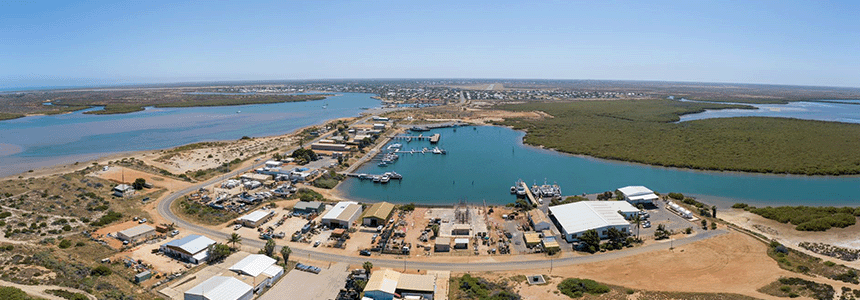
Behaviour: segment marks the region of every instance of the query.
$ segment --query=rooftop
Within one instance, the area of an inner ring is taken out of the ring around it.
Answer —
[[[133,237],[147,232],[153,231],[156,229],[146,224],[142,224],[131,228],[120,231],[119,233],[129,237]]]
[[[190,235],[183,238],[171,241],[165,244],[165,246],[170,246],[178,248],[191,254],[194,254],[202,251],[209,247],[210,245],[215,244],[215,241],[207,237],[200,235]]]
[[[369,209],[365,211],[364,218],[368,218],[370,217],[379,219],[383,220],[387,219],[393,210],[395,205],[387,202],[380,202],[372,205]]]
[[[258,210],[253,212],[252,212],[243,216],[238,219],[241,220],[245,220],[256,223],[257,222],[263,219],[271,213],[267,211]]]
[[[203,296],[211,300],[235,300],[246,294],[252,290],[251,286],[233,277],[215,276],[201,283],[185,292],[187,294]]]
[[[265,255],[259,254],[253,254],[246,257],[229,268],[232,271],[256,277],[262,273],[277,262],[276,260],[272,258]]]
[[[435,291],[435,277],[431,275],[403,274],[394,270],[384,269],[372,273],[365,287],[365,291],[381,291],[392,294],[397,290],[401,290],[425,292],[431,292]]]
[[[294,209],[303,210],[312,209],[316,209],[321,208],[319,207],[323,205],[323,203],[316,201],[300,201],[295,204]]]
[[[549,207],[549,211],[554,215],[558,222],[564,229],[567,233],[575,233],[607,226],[612,226],[629,225],[629,222],[624,219],[619,213],[615,205],[609,203],[627,203],[623,201],[582,201],[578,202]]]
[[[357,211],[360,211],[361,207],[357,202],[347,201],[342,201],[344,202],[339,202],[321,218],[326,219],[330,219],[343,220],[345,221]]]
[[[628,186],[620,188],[617,190],[628,197],[644,195],[653,194],[655,193],[651,190],[643,186]]]

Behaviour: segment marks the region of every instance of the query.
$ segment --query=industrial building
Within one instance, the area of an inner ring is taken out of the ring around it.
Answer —
[[[295,204],[293,211],[294,213],[303,214],[314,214],[314,213],[318,214],[325,211],[325,204],[321,202],[315,201],[300,201]]]
[[[392,214],[395,205],[387,202],[380,202],[372,205],[369,209],[365,211],[363,218],[363,224],[367,226],[375,227],[380,225],[385,224]]]
[[[159,249],[165,254],[176,258],[180,260],[196,264],[208,260],[209,248],[217,242],[207,237],[199,235],[190,235],[183,238],[171,241],[162,245]]]
[[[330,228],[342,228],[349,229],[362,213],[362,206],[356,202],[348,201],[339,202],[322,217],[322,223]]]
[[[129,197],[134,195],[135,191],[133,187],[129,185],[125,184],[119,184],[112,189],[112,194],[113,196],[122,198],[123,197]]]
[[[466,249],[468,248],[469,240],[468,238],[458,238],[454,239],[454,248],[457,249]]]
[[[277,260],[262,254],[251,254],[241,260],[228,269],[242,276],[248,276],[240,278],[250,279],[253,285],[254,293],[258,293],[264,288],[272,286],[284,273],[284,268],[276,264]]]
[[[236,278],[224,276],[214,276],[207,280],[190,289],[184,293],[184,300],[251,300],[254,296],[252,287]]]
[[[621,202],[619,201],[582,201],[572,203],[549,207],[550,218],[563,235],[564,239],[570,242],[577,241],[579,236],[589,230],[596,230],[598,234],[601,238],[607,238],[608,228],[614,228],[624,233],[629,233],[630,224],[618,211],[616,204],[610,204]]]
[[[117,238],[124,241],[132,242],[137,240],[141,240],[153,235],[156,233],[156,229],[151,226],[144,224],[142,224],[137,226],[117,232]]]
[[[524,232],[523,235],[523,240],[525,244],[528,248],[531,248],[540,244],[541,240],[540,233],[536,232]]]
[[[269,220],[274,216],[275,212],[273,211],[266,211],[258,210],[245,215],[237,219],[237,223],[241,224],[246,227],[255,228],[263,224]]]
[[[376,300],[393,300],[397,294],[400,298],[406,298],[412,296],[418,296],[424,299],[432,299],[434,293],[436,288],[435,284],[436,280],[435,276],[429,275],[403,274],[399,272],[388,269],[383,269],[372,273],[365,287],[364,292],[365,297]]]
[[[435,239],[434,246],[434,251],[437,252],[449,252],[450,250],[451,238],[443,237],[438,237]]]
[[[618,190],[622,195],[626,201],[634,205],[641,204],[650,204],[654,201],[658,199],[658,196],[651,190],[643,186],[626,186],[628,187],[619,188]]]
[[[602,201],[608,206],[615,211],[620,213],[625,219],[631,220],[641,211],[635,207],[630,203],[626,201]]]
[[[351,146],[344,144],[328,143],[323,143],[319,142],[311,144],[311,150],[332,151],[347,152],[351,150]]]
[[[531,225],[535,231],[539,231],[550,230],[551,226],[551,222],[544,212],[538,209],[536,209],[528,212],[528,219]]]

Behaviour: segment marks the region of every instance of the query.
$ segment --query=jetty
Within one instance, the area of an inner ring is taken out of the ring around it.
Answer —
[[[416,140],[429,140],[431,144],[433,144],[438,143],[441,138],[441,134],[437,133],[432,135],[426,136],[422,134],[416,135],[418,136],[406,135],[398,135],[393,137],[392,139],[399,140],[405,140],[409,141]]]
[[[541,203],[538,203],[533,194],[526,183],[521,181],[518,183],[524,188],[526,192],[526,196],[532,204],[539,208],[540,204]]]
[[[432,129],[452,127],[457,127],[466,125],[467,123],[461,121],[457,121],[455,122],[451,122],[435,124],[417,125],[410,128],[409,130],[414,132],[427,131],[428,131]]]

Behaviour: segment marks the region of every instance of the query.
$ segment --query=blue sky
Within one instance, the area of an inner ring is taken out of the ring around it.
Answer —
[[[761,1],[515,1],[313,1],[299,2],[63,1],[0,1],[0,89],[42,86],[64,86],[230,80],[360,78],[523,78],[652,80],[786,84],[860,87],[860,1]]]

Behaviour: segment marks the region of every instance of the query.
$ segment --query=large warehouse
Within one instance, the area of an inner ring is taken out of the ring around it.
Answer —
[[[253,278],[252,283],[254,283],[254,292],[258,293],[265,287],[269,287],[283,275],[284,268],[276,264],[277,260],[262,254],[252,254],[247,256],[229,268],[230,270],[235,272],[240,275],[244,275]]]
[[[643,186],[626,186],[628,187],[619,188],[618,190],[623,196],[626,201],[634,205],[639,204],[649,204],[658,199],[658,196],[651,190]]]
[[[258,210],[247,214],[237,219],[237,222],[242,225],[247,227],[254,228],[259,226],[263,224],[269,220],[274,216],[275,212],[273,211],[268,211]]]
[[[184,293],[184,300],[251,300],[254,295],[251,286],[233,277],[221,276],[214,276],[207,280],[190,289]]]
[[[322,223],[330,228],[342,228],[349,229],[362,213],[362,206],[356,202],[348,201],[342,201],[344,202],[339,202],[322,217]]]
[[[618,212],[620,205],[617,203],[623,203],[630,205],[625,202],[617,201],[581,201],[567,204],[549,207],[550,218],[556,225],[568,242],[573,242],[586,231],[591,230],[596,230],[601,238],[607,238],[608,228],[615,228],[624,233],[630,233],[630,223]]]
[[[393,211],[395,206],[393,204],[385,202],[380,202],[372,205],[369,209],[365,211],[363,218],[363,225],[374,227],[385,224],[390,217]]]
[[[207,260],[209,253],[209,247],[215,244],[215,241],[207,237],[199,235],[190,235],[183,238],[171,241],[162,245],[160,248],[161,251],[170,256],[175,257],[183,261],[189,262],[197,264]]]

